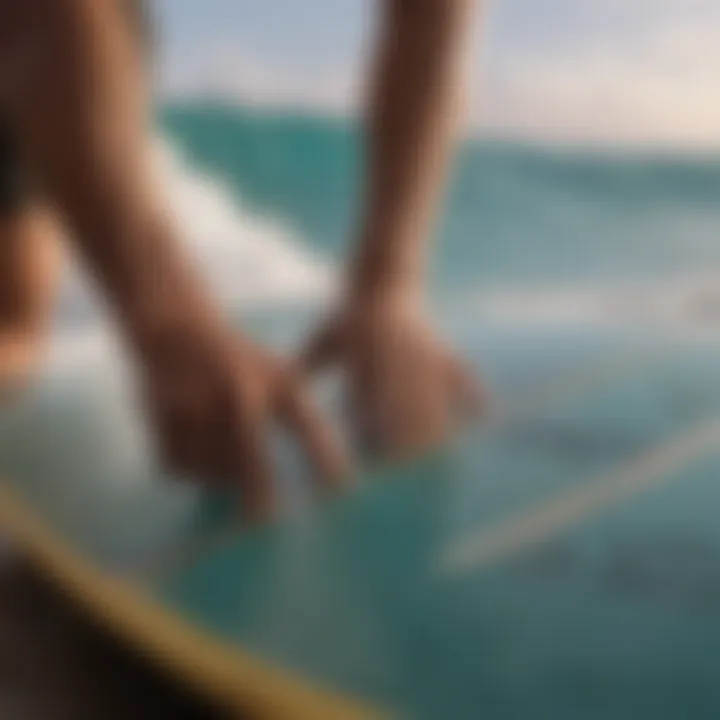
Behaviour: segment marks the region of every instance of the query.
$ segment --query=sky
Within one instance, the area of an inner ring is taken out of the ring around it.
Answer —
[[[649,143],[686,147],[720,147],[720,0],[487,0],[479,5],[473,26],[466,84],[468,99],[467,128],[474,133],[534,140]],[[161,28],[160,86],[167,98],[186,100],[211,96],[246,103],[308,108],[323,112],[358,112],[379,0],[159,0],[156,6]]]

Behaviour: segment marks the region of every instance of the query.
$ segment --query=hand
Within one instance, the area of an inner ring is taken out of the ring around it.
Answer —
[[[241,491],[244,509],[251,517],[259,519],[268,516],[273,508],[272,471],[265,436],[271,421],[275,420],[286,426],[297,437],[327,487],[339,484],[346,474],[347,464],[344,452],[306,395],[298,374],[246,340],[219,337],[217,333],[200,332],[192,336],[185,333],[153,338],[141,355],[148,412],[157,433],[161,451],[168,469],[201,477],[210,483],[225,487],[236,485]]]
[[[309,344],[302,357],[302,364],[309,372],[337,362],[347,374],[350,417],[359,443],[366,452],[386,458],[401,459],[437,445],[445,440],[463,417],[478,412],[482,404],[481,392],[471,373],[435,336],[420,313],[403,302],[387,300],[381,302],[356,302],[319,332]]]

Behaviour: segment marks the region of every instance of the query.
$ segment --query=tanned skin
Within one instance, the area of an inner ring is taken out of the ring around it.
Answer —
[[[59,248],[56,225],[47,211],[34,205],[10,212],[0,211],[0,399],[3,393],[22,389],[42,352],[47,337],[55,295],[59,265]]]
[[[272,468],[266,445],[268,426],[277,421],[293,432],[327,485],[336,486],[347,473],[346,453],[309,398],[297,363],[286,364],[225,324],[210,293],[183,252],[173,220],[154,179],[149,158],[149,117],[141,55],[115,0],[0,0],[0,106],[8,117],[26,162],[66,231],[64,235],[96,283],[137,366],[149,419],[167,467],[224,486],[238,486],[249,515],[263,518],[273,509]],[[352,416],[366,446],[383,457],[403,457],[444,440],[456,424],[457,411],[477,397],[472,379],[430,329],[423,316],[424,259],[450,151],[458,97],[462,41],[470,23],[471,0],[387,0],[369,114],[369,158],[364,219],[342,306],[301,358],[308,371],[336,361],[347,371]],[[0,378],[21,375],[36,356],[46,324],[55,275],[50,224],[41,232],[15,226],[0,231],[19,240],[0,244],[0,281],[17,285],[0,319]],[[32,351],[16,361],[8,337],[20,337]]]
[[[403,458],[444,441],[467,411],[476,412],[481,404],[479,388],[468,369],[443,345],[426,319],[424,304],[424,275],[427,249],[445,179],[461,97],[461,71],[474,2],[470,0],[389,0],[385,5],[385,16],[377,54],[368,117],[368,164],[364,206],[354,262],[350,266],[344,306],[311,343],[305,354],[305,365],[312,370],[338,362],[348,378],[349,406],[359,441],[366,450],[381,457]]]

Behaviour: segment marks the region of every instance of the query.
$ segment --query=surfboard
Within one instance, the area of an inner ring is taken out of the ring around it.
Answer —
[[[403,467],[368,469],[352,492],[324,501],[305,493],[303,476],[291,455],[284,476],[288,497],[297,498],[279,520],[263,527],[247,528],[235,513],[233,498],[217,496],[154,471],[126,385],[108,381],[104,367],[45,378],[27,397],[0,410],[0,523],[46,574],[107,630],[231,710],[275,717],[342,718],[394,715],[423,718],[703,718],[720,716],[717,666],[720,662],[720,389],[716,344],[642,341],[636,337],[503,331],[476,335],[466,348],[494,392],[496,413],[443,451]]]

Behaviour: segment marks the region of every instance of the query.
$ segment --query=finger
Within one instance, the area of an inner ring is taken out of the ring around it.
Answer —
[[[196,479],[207,479],[207,469],[208,450],[205,433],[207,429],[202,427],[197,427],[195,423],[190,423],[185,419],[173,418],[166,420],[160,434],[160,447],[164,466],[167,471],[175,475],[182,476],[192,475]]]
[[[396,413],[398,425],[397,452],[403,459],[431,449],[444,442],[451,427],[446,386],[443,381],[443,370],[435,343],[431,342],[410,343],[405,361],[396,369],[395,384],[398,394],[397,401],[399,405]]]
[[[149,413],[153,420],[153,429],[164,469],[173,474],[181,476],[198,474],[201,468],[203,451],[202,442],[206,428],[197,421],[199,408],[192,397],[185,393],[169,392],[166,387],[163,392],[157,387],[146,388],[145,398]]]
[[[447,437],[450,427],[447,399],[439,385],[431,384],[421,390],[406,394],[400,399],[401,403],[396,414],[397,422],[393,438],[392,457],[398,460],[405,460],[431,450],[444,442]]]
[[[366,459],[376,460],[385,455],[385,451],[390,441],[388,429],[394,426],[392,414],[393,404],[391,398],[394,388],[384,381],[389,375],[385,367],[386,361],[384,356],[379,353],[366,352],[359,357],[352,358],[349,369],[348,386],[345,411],[349,421],[354,447]]]
[[[340,332],[338,328],[335,324],[329,324],[312,336],[300,354],[299,363],[303,371],[311,373],[319,371],[336,361],[339,353],[340,339]]]
[[[228,459],[228,466],[232,482],[239,487],[241,494],[241,512],[248,519],[255,522],[261,522],[271,519],[274,509],[274,495],[272,467],[265,440],[266,424],[264,416],[260,413],[252,411],[243,401],[238,401],[229,414],[230,418],[225,443],[225,455]]]
[[[361,409],[370,428],[371,450],[377,458],[397,462],[406,460],[442,441],[447,429],[447,406],[444,390],[433,376],[430,358],[415,353],[411,356],[398,353],[385,354],[382,371],[375,379],[370,392],[358,397]]]
[[[380,453],[381,442],[378,430],[372,418],[377,416],[370,409],[366,401],[357,399],[353,393],[347,393],[345,400],[345,414],[349,421],[352,445],[356,453],[365,458],[372,458]]]
[[[151,417],[155,419],[155,428],[165,470],[181,476],[191,475],[196,480],[209,484],[214,484],[218,481],[213,468],[216,457],[214,445],[218,421],[205,388],[187,383],[168,383],[147,388],[145,397]]]
[[[465,418],[477,418],[486,410],[487,398],[484,390],[471,367],[457,358],[452,357],[447,359],[446,370],[449,383],[452,403],[459,414]]]
[[[300,383],[297,379],[288,381],[278,400],[277,411],[279,419],[294,433],[305,450],[314,468],[324,487],[335,488],[345,485],[349,479],[351,465],[348,452],[344,444],[332,429],[331,425],[324,419]]]
[[[273,486],[273,476],[269,456],[258,433],[250,432],[248,437],[241,442],[236,455],[236,476],[240,482],[242,502],[242,512],[250,520],[256,522],[263,522],[272,518],[275,508],[275,498]]]

